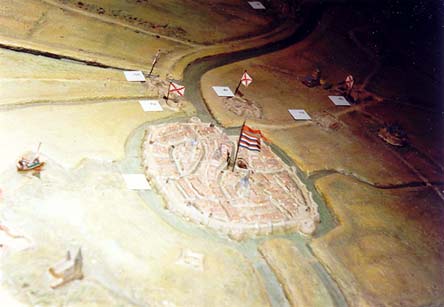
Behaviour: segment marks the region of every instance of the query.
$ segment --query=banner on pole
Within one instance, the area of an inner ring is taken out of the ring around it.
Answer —
[[[239,142],[239,146],[247,149],[251,151],[256,151],[260,152],[261,148],[261,139],[265,138],[260,130],[253,129],[246,125],[244,125],[241,132]]]
[[[352,75],[348,75],[345,80],[345,84],[347,89],[350,90],[353,88],[354,84],[354,79]]]
[[[242,74],[241,83],[246,87],[248,87],[253,81],[252,77],[245,71],[243,75]]]
[[[180,96],[184,96],[185,88],[184,86],[176,84],[177,83],[171,82],[170,83],[168,91],[170,93],[174,93]]]

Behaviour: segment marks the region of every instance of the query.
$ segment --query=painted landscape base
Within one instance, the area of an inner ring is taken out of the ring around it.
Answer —
[[[143,146],[143,163],[146,176],[156,187],[165,199],[168,209],[193,221],[207,226],[239,240],[248,236],[297,231],[308,235],[313,233],[320,220],[317,205],[314,201],[311,194],[295,174],[294,170],[289,167],[263,142],[261,152],[248,151],[242,148],[239,152],[239,158],[247,168],[236,167],[234,171],[227,165],[229,158],[234,156],[236,137],[230,137],[217,127],[194,118],[190,123],[175,123],[152,126],[147,130]]]

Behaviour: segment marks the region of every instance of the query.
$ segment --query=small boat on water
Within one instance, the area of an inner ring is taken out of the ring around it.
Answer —
[[[22,172],[41,169],[45,164],[45,162],[41,161],[40,162],[39,153],[41,143],[39,143],[36,154],[33,159],[29,160],[23,157],[22,157],[17,161],[16,168],[17,166],[17,171]]]
[[[17,162],[17,171],[21,172],[19,171],[25,172],[23,171],[37,170],[41,169],[45,164],[46,163],[38,160],[35,160],[31,162],[30,162],[26,160],[22,159]]]

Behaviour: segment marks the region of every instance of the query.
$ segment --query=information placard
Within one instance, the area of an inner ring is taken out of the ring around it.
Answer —
[[[137,82],[146,81],[145,77],[141,71],[124,71],[125,78],[130,82]]]
[[[292,117],[296,120],[311,120],[311,118],[307,112],[305,110],[301,109],[290,109],[288,110]]]
[[[234,95],[230,88],[225,86],[212,86],[213,89],[219,97],[233,97]]]
[[[257,1],[250,1],[248,2],[250,6],[254,9],[265,9],[265,7],[261,2]]]
[[[163,111],[163,109],[158,100],[139,100],[139,103],[144,111],[146,112],[150,112]]]
[[[335,105],[340,106],[349,106],[351,105],[346,99],[344,96],[328,96],[329,98]]]
[[[122,174],[123,177],[125,182],[128,189],[135,190],[150,190],[151,188],[144,174]]]

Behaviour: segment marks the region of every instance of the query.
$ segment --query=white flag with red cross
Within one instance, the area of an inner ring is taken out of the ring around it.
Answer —
[[[248,87],[253,81],[252,77],[246,72],[248,71],[245,71],[243,75],[242,74],[241,83],[246,87]]]
[[[184,86],[176,84],[177,83],[171,82],[170,83],[168,91],[169,93],[173,93],[178,95],[180,96],[184,96],[185,88]]]
[[[354,80],[352,75],[348,75],[345,80],[345,84],[347,89],[350,90],[352,89],[354,84]]]

